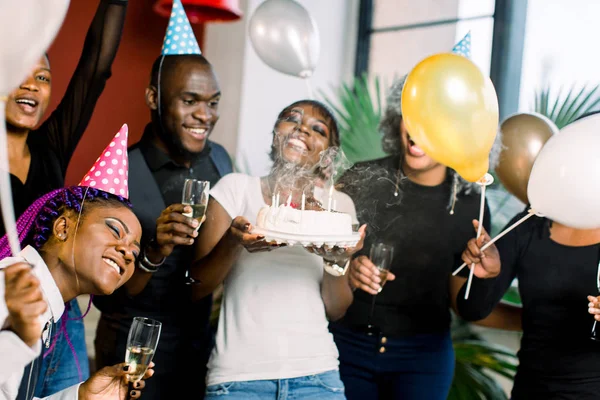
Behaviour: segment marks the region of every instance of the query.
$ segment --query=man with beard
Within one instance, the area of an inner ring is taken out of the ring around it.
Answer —
[[[95,338],[96,368],[114,364],[115,360],[122,361],[125,355],[128,332],[133,316],[144,316],[162,321],[162,330],[158,346],[153,358],[157,366],[152,382],[147,384],[143,394],[146,399],[168,399],[176,387],[184,391],[186,398],[202,399],[204,395],[204,376],[213,336],[208,328],[213,296],[207,296],[192,303],[190,294],[193,284],[187,284],[185,277],[192,260],[192,244],[197,236],[198,221],[183,215],[192,209],[181,204],[184,181],[189,178],[209,181],[212,187],[225,174],[232,172],[231,160],[224,148],[207,139],[218,119],[220,92],[218,81],[211,65],[201,54],[193,35],[187,19],[179,2],[175,0],[172,21],[176,24],[178,18],[184,19],[184,26],[169,26],[162,55],[154,62],[149,86],[146,90],[146,102],[151,111],[151,121],[146,127],[140,141],[129,148],[129,177],[130,197],[134,211],[142,223],[142,250],[136,271],[127,286],[110,296],[94,297],[94,303],[101,312]],[[194,43],[188,46],[172,48],[172,32],[187,32],[186,42],[175,41],[179,44]],[[195,385],[181,384],[187,381]]]

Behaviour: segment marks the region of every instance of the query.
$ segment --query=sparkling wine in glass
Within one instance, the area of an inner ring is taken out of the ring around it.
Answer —
[[[143,317],[135,317],[130,328],[128,336],[125,358],[125,362],[130,366],[131,373],[128,375],[129,381],[134,382],[139,381],[144,375],[152,359],[157,347],[160,335],[162,325],[160,321],[155,320]]]
[[[594,319],[594,322],[592,327],[590,339],[597,341],[600,341],[600,325],[597,320]],[[596,282],[598,291],[600,295],[600,264],[599,262],[598,266]]]
[[[184,185],[182,196],[182,204],[188,205],[192,208],[192,212],[183,214],[188,217],[196,219],[199,223],[196,229],[197,232],[204,221],[209,199],[210,183],[209,181],[205,181],[193,179],[186,179]],[[196,280],[189,276],[189,270],[186,270],[185,279],[186,284],[198,283]]]
[[[391,267],[394,249],[393,246],[380,242],[376,242],[371,246],[370,253],[370,260],[379,270],[381,282],[380,284],[382,289],[387,279],[388,273]],[[372,336],[378,333],[378,328],[372,324],[372,320],[376,299],[376,295],[373,295],[366,331],[368,335]]]

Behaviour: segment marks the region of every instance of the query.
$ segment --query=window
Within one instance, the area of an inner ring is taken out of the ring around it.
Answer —
[[[554,96],[560,88],[564,87],[561,98],[564,98],[565,91],[573,86],[580,87],[587,84],[594,85],[600,83],[600,55],[595,46],[596,39],[600,36],[600,25],[597,20],[600,13],[600,3],[596,0],[571,0],[567,3],[563,0],[529,0],[528,2],[519,105],[521,111],[533,111],[535,91],[549,84]]]
[[[472,38],[472,60],[489,76],[492,45],[495,1],[489,0],[363,0],[361,12],[371,14],[371,21],[362,20],[369,25],[359,30],[359,44],[359,53],[357,57],[357,74],[366,71],[370,74],[380,76],[385,82],[389,82],[396,76],[404,75],[421,60],[432,54],[448,51],[470,31]]]

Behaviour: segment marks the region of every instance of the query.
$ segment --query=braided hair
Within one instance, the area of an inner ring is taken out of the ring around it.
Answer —
[[[36,200],[18,219],[16,223],[18,236],[21,248],[30,245],[39,251],[51,238],[54,221],[66,211],[71,211],[80,215],[79,224],[87,212],[98,206],[115,206],[120,207],[125,206],[131,208],[129,201],[123,197],[111,194],[91,187],[73,186],[52,191]],[[58,322],[59,326],[57,334],[53,336],[51,345],[43,354],[43,359],[52,352],[59,337],[63,335],[74,357],[80,379],[82,379],[81,367],[74,347],[66,330],[66,321],[70,319],[68,315],[69,303],[66,303],[66,308]],[[0,260],[12,255],[7,235],[0,238]],[[89,312],[93,295],[90,299],[87,309],[84,314],[72,320],[83,319]]]
[[[124,206],[131,207],[129,201],[123,197],[110,194],[101,190],[90,187],[78,186],[73,186],[55,190],[37,199],[18,219],[16,223],[18,236],[21,247],[30,245],[38,251],[51,238],[53,225],[56,219],[66,211],[73,211],[84,216],[91,208],[102,205]],[[0,260],[10,256],[11,251],[6,234],[0,240]],[[82,207],[85,201],[87,207]]]

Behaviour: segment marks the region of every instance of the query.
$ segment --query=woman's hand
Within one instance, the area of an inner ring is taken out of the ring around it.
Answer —
[[[18,263],[4,268],[5,278],[5,300],[8,313],[8,321],[11,330],[21,338],[28,346],[33,347],[36,343],[40,341],[42,328],[39,318],[47,309],[47,304],[44,298],[41,288],[41,284],[37,277],[33,274],[32,266],[26,263]]]
[[[469,240],[466,248],[462,254],[462,259],[466,264],[469,269],[473,263],[475,269],[473,273],[476,276],[483,279],[496,277],[500,272],[501,266],[501,262],[498,250],[494,244],[488,247],[485,251],[481,251],[481,246],[492,240],[486,231],[482,226],[481,234],[479,238]],[[476,231],[477,231],[479,223],[477,220],[473,220],[473,224]]]
[[[350,267],[350,286],[355,289],[360,289],[370,294],[375,295],[379,293],[382,289],[379,269],[375,266],[367,256],[362,255],[352,260]],[[395,275],[388,271],[387,273],[386,282],[395,280]]]
[[[595,321],[600,321],[600,296],[596,297],[592,296],[588,296],[587,298],[589,302],[588,307],[588,313],[592,314],[594,317]]]
[[[267,242],[264,240],[264,236],[251,233],[253,227],[245,217],[239,216],[232,221],[229,231],[229,234],[234,238],[251,253],[257,252],[270,251],[287,245],[283,243],[281,245],[274,242]]]
[[[142,379],[142,380],[132,383],[128,381],[128,373],[131,368],[128,364],[123,363],[103,368],[96,372],[80,385],[79,390],[79,400],[125,400],[131,398],[136,399],[141,396],[141,391],[145,386],[145,380],[151,377],[154,373],[154,362],[151,362]],[[134,389],[130,390],[130,385]]]
[[[366,229],[366,225],[362,225],[357,232],[360,234],[360,239],[354,247],[344,247],[334,246],[332,247],[324,245],[320,247],[310,246],[305,247],[308,251],[312,253],[320,256],[324,258],[325,260],[338,263],[344,263],[354,254],[362,249],[364,242],[365,233]]]

